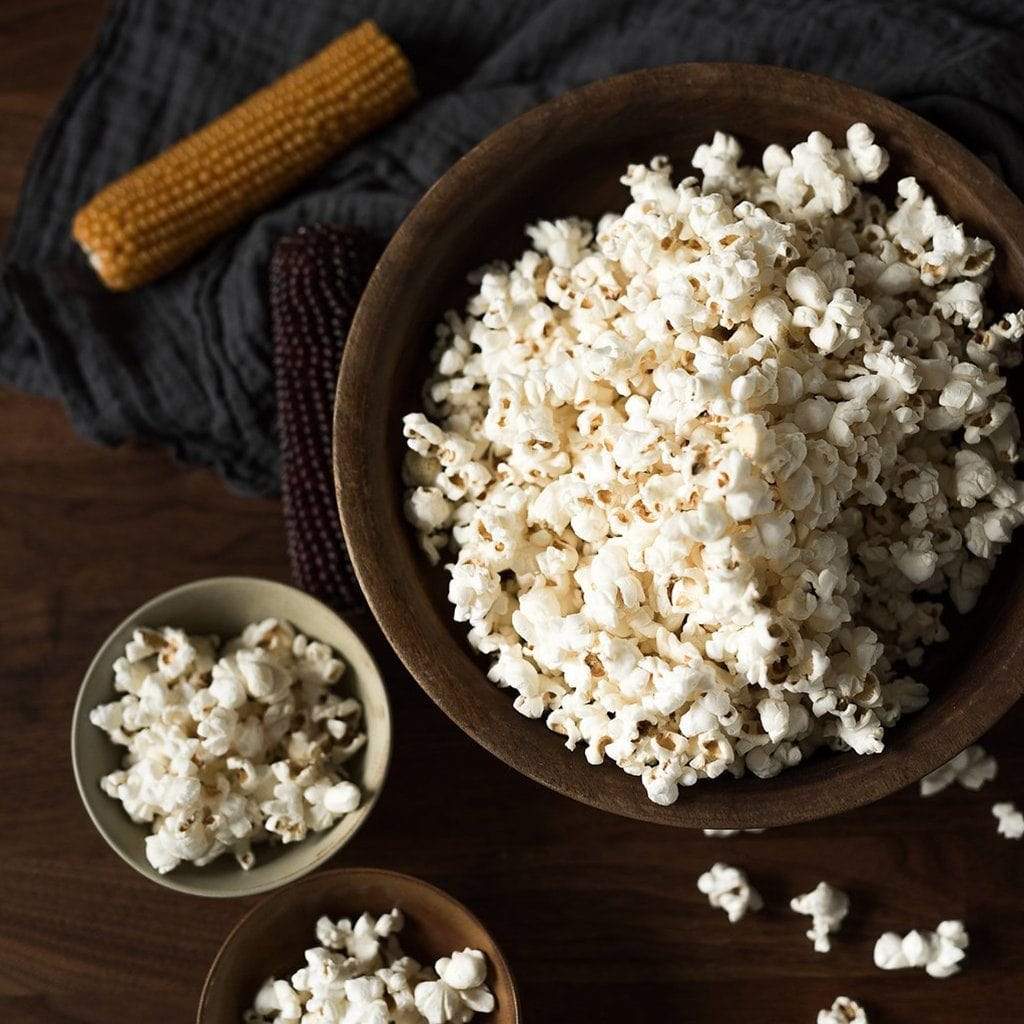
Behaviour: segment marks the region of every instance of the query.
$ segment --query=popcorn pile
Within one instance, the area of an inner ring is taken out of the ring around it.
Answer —
[[[741,166],[738,141],[720,132],[692,156],[703,177],[673,182],[666,158],[631,166],[623,178],[633,201],[595,226],[572,218],[526,228],[532,245],[514,264],[483,267],[464,316],[451,311],[438,331],[436,372],[425,388],[425,412],[404,417],[406,512],[432,562],[451,549],[449,598],[475,649],[493,657],[489,678],[515,692],[515,709],[546,724],[596,765],[609,758],[642,781],[651,800],[670,805],[681,787],[726,773],[771,777],[823,745],[868,755],[883,750],[883,730],[927,702],[926,688],[901,672],[920,664],[925,646],[947,638],[939,599],[947,593],[961,613],[973,607],[1000,550],[1024,518],[1024,485],[1015,479],[1019,430],[1003,370],[1020,363],[1024,309],[993,322],[984,300],[994,248],[945,216],[912,177],[900,181],[894,210],[860,186],[885,172],[889,159],[865,124],[856,124],[841,149],[817,131],[790,151],[770,145],[759,167]]]
[[[153,825],[145,845],[148,862],[162,875],[185,861],[201,866],[230,851],[244,870],[255,864],[251,844],[269,840],[290,843],[327,828],[361,804],[361,790],[346,777],[343,765],[365,745],[360,702],[332,692],[346,668],[329,646],[298,633],[286,622],[270,619],[252,624],[217,653],[218,640],[170,628],[137,630],[114,666],[115,688],[125,696],[91,710],[90,721],[127,749],[123,767],[100,780],[104,793],[120,801],[133,821]]]
[[[405,924],[404,914],[397,908],[377,918],[365,912],[354,923],[348,918],[333,922],[325,915],[316,922],[317,946],[305,951],[306,966],[293,973],[290,980],[269,978],[258,992],[253,1005],[244,1015],[244,1024],[425,1024],[465,1024],[477,1013],[491,1013],[495,1000],[486,984],[487,962],[483,952],[468,948],[437,960],[433,972],[402,952],[397,936]]]

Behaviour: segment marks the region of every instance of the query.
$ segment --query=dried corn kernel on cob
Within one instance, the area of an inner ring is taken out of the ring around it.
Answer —
[[[277,242],[270,265],[270,300],[281,459],[281,483],[289,556],[296,584],[341,611],[362,607],[363,601],[339,528],[333,479],[332,436],[333,409],[341,354],[361,294],[381,246],[357,228],[317,225]]]
[[[338,151],[392,117],[415,97],[411,68],[399,48],[370,21],[365,21],[267,88],[260,91],[203,128],[102,190],[75,216],[72,233],[104,283],[113,290],[127,291],[160,277],[218,235],[293,186]]]

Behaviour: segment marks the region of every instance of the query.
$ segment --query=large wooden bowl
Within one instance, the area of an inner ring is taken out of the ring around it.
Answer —
[[[753,161],[771,141],[792,145],[817,128],[839,141],[856,121],[869,123],[892,156],[892,168],[879,187],[892,193],[897,178],[913,173],[952,215],[997,245],[995,301],[1021,305],[1024,298],[1024,207],[984,164],[936,128],[891,102],[835,81],[782,69],[740,64],[692,64],[641,71],[588,85],[531,111],[497,131],[452,167],[427,193],[397,232],[370,280],[347,341],[338,387],[334,441],[338,498],[347,544],[370,605],[397,653],[425,690],[463,730],[519,772],[575,799],[633,818],[686,827],[771,827],[830,815],[881,798],[939,766],[987,730],[1024,693],[1024,591],[1019,544],[1006,550],[978,608],[967,617],[946,614],[953,637],[918,674],[933,689],[930,705],[889,732],[884,755],[822,754],[772,780],[722,779],[688,788],[670,808],[651,804],[638,780],[607,764],[597,769],[563,748],[561,738],[513,711],[509,695],[489,683],[449,611],[444,574],[429,570],[403,518],[399,466],[404,447],[400,418],[418,408],[435,324],[448,306],[462,306],[465,273],[490,259],[515,257],[525,246],[523,226],[541,217],[596,214],[623,207],[626,194],[617,180],[627,164],[667,152],[684,174],[695,146],[720,129],[739,135]]]

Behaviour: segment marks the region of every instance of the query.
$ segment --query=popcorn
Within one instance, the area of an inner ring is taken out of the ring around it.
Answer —
[[[437,329],[436,368],[424,391],[424,411],[406,415],[405,511],[430,562],[445,562],[454,620],[467,623],[469,644],[492,659],[488,674],[523,715],[539,719],[596,765],[608,759],[639,780],[652,802],[671,804],[684,786],[726,775],[774,776],[825,746],[869,756],[883,750],[886,730],[927,703],[927,689],[911,677],[928,645],[947,639],[940,600],[945,593],[960,612],[972,609],[999,553],[1024,519],[1024,485],[1015,480],[1020,430],[1006,391],[1005,370],[1021,361],[1024,309],[992,322],[985,301],[994,249],[943,214],[915,179],[899,181],[895,209],[861,188],[884,174],[889,158],[866,125],[856,124],[839,146],[817,131],[790,150],[770,145],[759,166],[744,166],[738,141],[719,132],[691,160],[702,176],[674,183],[667,158],[630,166],[621,180],[631,194],[625,209],[592,225],[579,219],[546,221],[526,229],[531,245],[515,263],[482,267],[464,314],[449,313]],[[121,668],[125,692],[138,693],[141,682],[128,662]],[[225,685],[217,697],[229,708],[237,695]]]
[[[849,910],[849,898],[845,893],[824,882],[820,882],[812,891],[796,897],[790,903],[791,909],[797,913],[812,916],[812,926],[806,936],[812,941],[816,952],[829,952],[831,948],[830,933],[838,931]]]
[[[1024,814],[1016,808],[1015,804],[1007,802],[993,804],[992,811],[998,822],[998,833],[1008,839],[1019,839],[1024,838]]]
[[[936,931],[912,931],[902,938],[894,932],[885,933],[877,940],[874,950],[874,961],[876,966],[885,970],[902,969],[912,967],[924,968],[931,978],[946,978],[960,971],[960,962],[964,959],[969,942],[969,937],[961,921],[952,920],[939,923]]]
[[[467,948],[438,960],[435,965],[437,979],[420,982],[415,988],[414,997],[416,1008],[430,1024],[445,1024],[450,1021],[469,1021],[475,1013],[490,1013],[494,1008],[495,1003],[493,995],[484,983],[487,969],[485,957],[480,951]]]
[[[349,781],[342,781],[330,787],[324,794],[322,800],[323,805],[330,814],[339,816],[356,810],[360,805],[362,795],[357,786]]]
[[[941,767],[925,776],[920,782],[920,795],[926,797],[941,792],[955,781],[968,790],[977,791],[986,783],[995,779],[998,769],[996,760],[979,745],[973,745],[963,751]]]
[[[305,951],[306,966],[296,971],[289,980],[268,978],[243,1016],[244,1024],[466,1024],[477,1013],[491,1013],[496,1003],[486,981],[488,966],[484,953],[468,947],[437,960],[434,970],[424,967],[403,952],[398,937],[406,922],[402,911],[397,908],[377,917],[365,912],[354,921],[346,918],[335,921],[324,915],[316,923],[317,946]]]
[[[731,924],[741,920],[748,911],[753,912],[759,911],[763,905],[763,901],[759,893],[750,884],[744,872],[737,868],[721,863],[716,863],[698,879],[698,890],[708,896],[711,907],[722,908],[726,913]]]
[[[871,182],[878,180],[887,170],[889,163],[888,153],[875,142],[874,134],[866,124],[858,123],[851,126],[846,133],[847,147],[846,153],[840,153],[840,158],[844,157],[848,175],[854,182],[866,181]]]
[[[731,837],[742,833],[749,834],[762,834],[766,829],[704,829],[703,833],[705,837],[716,837],[720,838]]]
[[[845,996],[840,996],[833,1003],[831,1008],[819,1011],[816,1024],[870,1024],[867,1014],[861,1006],[853,1000]]]
[[[192,636],[173,628],[135,630],[115,668],[115,688],[125,696],[91,710],[90,721],[126,750],[122,767],[99,780],[104,793],[120,801],[133,821],[152,826],[144,844],[149,863],[162,875],[186,861],[202,867],[228,852],[245,871],[255,865],[252,843],[302,841],[308,834],[330,828],[340,817],[357,809],[363,797],[342,766],[365,745],[360,703],[332,692],[345,667],[328,646],[299,634],[287,623],[270,619],[250,625],[216,655],[217,638]]]

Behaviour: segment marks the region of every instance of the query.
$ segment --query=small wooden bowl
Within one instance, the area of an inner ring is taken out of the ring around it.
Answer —
[[[109,635],[87,670],[73,712],[71,743],[74,773],[82,800],[95,826],[114,851],[135,870],[167,888],[196,895],[219,897],[247,896],[283,886],[322,865],[352,838],[371,812],[383,786],[391,755],[391,717],[387,694],[377,666],[364,644],[345,622],[315,598],[283,583],[247,577],[216,577],[193,582],[161,594],[136,610]],[[91,708],[121,696],[113,690],[113,665],[136,627],[176,626],[193,633],[218,635],[222,640],[238,635],[247,624],[270,617],[288,620],[299,630],[334,647],[347,665],[339,689],[361,700],[367,744],[347,767],[365,796],[360,808],[342,817],[333,827],[290,845],[255,844],[256,866],[244,872],[228,854],[202,868],[186,863],[161,876],[146,859],[144,842],[151,828],[131,821],[121,804],[100,790],[100,778],[120,767],[124,751],[88,720]]]
[[[381,869],[349,868],[317,873],[260,902],[239,921],[222,945],[206,978],[197,1014],[197,1024],[237,1024],[267,977],[287,978],[304,964],[304,950],[315,946],[315,922],[323,913],[333,918],[354,917],[366,911],[378,915],[399,907],[407,919],[399,939],[405,952],[427,965],[455,950],[471,947],[483,951],[489,962],[487,982],[496,999],[493,1013],[475,1017],[482,1024],[516,1024],[520,1019],[518,997],[511,972],[499,948],[479,920],[467,908],[445,892],[417,878]]]
[[[423,407],[419,392],[427,374],[433,327],[447,308],[463,308],[466,273],[492,258],[515,258],[525,247],[524,224],[574,214],[592,217],[623,207],[628,195],[618,181],[627,164],[667,153],[682,177],[696,146],[719,129],[737,134],[754,163],[767,143],[793,144],[818,129],[841,141],[852,122],[867,122],[891,155],[892,167],[878,188],[891,199],[898,177],[914,174],[950,214],[996,245],[994,300],[1015,309],[1024,301],[1024,208],[990,169],[935,127],[890,101],[833,80],[779,68],[737,64],[689,64],[635,72],[572,91],[506,125],[465,156],[434,185],[399,229],[370,280],[349,335],[339,378],[334,431],[336,484],[348,550],[375,615],[405,665],[431,697],[464,731],[518,771],[570,797],[625,816],[685,827],[753,828],[777,826],[830,815],[883,797],[939,766],[985,732],[1024,693],[1024,580],[1019,542],[1004,553],[976,611],[967,616],[946,616],[954,639],[933,649],[933,661],[917,674],[932,688],[932,703],[887,734],[887,752],[874,757],[823,753],[771,780],[723,779],[690,787],[669,808],[651,804],[638,780],[607,764],[595,769],[539,722],[518,716],[507,694],[489,682],[450,613],[444,572],[430,571],[402,514],[402,414]]]

